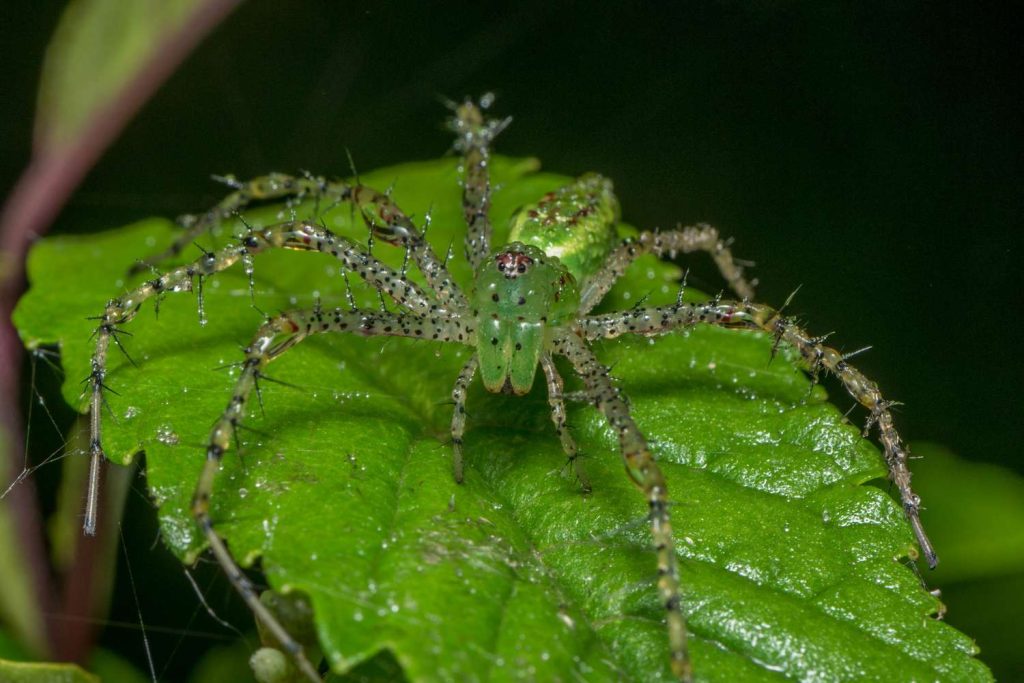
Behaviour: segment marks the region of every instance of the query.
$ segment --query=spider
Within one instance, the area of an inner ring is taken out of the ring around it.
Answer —
[[[644,495],[656,558],[657,590],[665,616],[672,673],[684,682],[692,679],[666,481],[648,442],[632,415],[629,403],[591,347],[594,341],[632,335],[651,337],[698,326],[754,330],[770,333],[775,343],[796,349],[814,380],[822,369],[836,376],[851,396],[869,411],[869,426],[877,427],[887,466],[921,551],[932,567],[938,560],[919,519],[920,500],[911,489],[908,454],[894,426],[890,402],[884,399],[876,385],[848,362],[848,357],[811,335],[777,309],[753,301],[754,287],[716,229],[704,224],[664,231],[647,231],[622,240],[618,235],[619,208],[609,180],[590,173],[517,212],[507,245],[492,247],[490,147],[510,120],[485,117],[491,98],[453,104],[450,122],[463,171],[462,209],[466,225],[465,256],[475,275],[471,288],[462,289],[448,272],[449,256],[439,257],[422,232],[389,195],[359,183],[328,181],[321,177],[273,174],[246,182],[226,178],[235,191],[209,211],[190,222],[168,250],[138,265],[140,271],[179,254],[196,236],[258,201],[315,199],[316,203],[348,204],[360,213],[373,241],[400,247],[406,256],[401,268],[390,267],[365,246],[331,231],[314,220],[289,220],[265,227],[249,227],[237,242],[204,254],[191,263],[158,274],[109,304],[98,318],[90,378],[90,472],[84,531],[95,533],[98,510],[98,486],[103,456],[101,418],[110,343],[121,346],[120,336],[146,300],[171,292],[196,291],[203,322],[203,280],[242,262],[252,289],[253,255],[277,249],[322,252],[338,260],[344,273],[358,276],[381,296],[380,308],[359,307],[348,289],[348,305],[330,309],[318,304],[269,316],[246,347],[231,397],[208,437],[204,466],[192,498],[191,513],[214,556],[255,616],[312,682],[321,678],[302,645],[260,599],[256,588],[239,567],[211,520],[210,505],[222,459],[241,429],[252,394],[259,396],[268,364],[313,335],[342,333],[370,337],[405,337],[466,346],[472,351],[454,380],[451,424],[452,475],[457,483],[464,481],[463,440],[467,422],[467,388],[478,373],[487,392],[522,396],[531,390],[539,370],[546,384],[551,419],[569,465],[584,492],[592,488],[567,420],[566,400],[579,399],[594,405],[615,433],[628,477]],[[594,314],[595,308],[632,263],[645,254],[667,257],[694,252],[708,253],[737,298],[691,303],[679,295],[673,304]],[[583,390],[567,394],[554,360],[563,357],[583,384]],[[406,276],[410,264],[420,271],[424,286]]]

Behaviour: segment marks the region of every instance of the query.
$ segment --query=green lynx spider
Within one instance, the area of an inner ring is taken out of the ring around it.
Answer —
[[[590,342],[629,334],[654,336],[700,324],[770,332],[777,342],[796,347],[814,378],[822,368],[838,377],[850,395],[869,410],[869,426],[877,425],[890,475],[925,558],[932,567],[938,561],[919,519],[920,498],[911,491],[908,453],[895,429],[890,407],[874,383],[848,363],[845,356],[804,331],[776,309],[752,302],[753,288],[714,227],[699,225],[660,232],[646,232],[622,241],[615,234],[618,206],[609,181],[591,173],[517,213],[509,244],[491,251],[489,156],[490,143],[509,121],[483,118],[490,99],[456,105],[450,126],[456,135],[455,149],[463,156],[463,210],[467,228],[464,251],[476,277],[468,296],[454,281],[421,232],[388,195],[361,185],[274,174],[243,183],[231,180],[236,191],[189,225],[180,239],[144,267],[181,252],[196,235],[255,201],[308,199],[348,202],[358,208],[373,238],[403,248],[425,278],[425,289],[375,258],[369,250],[310,221],[295,220],[248,232],[240,241],[151,279],[109,304],[99,318],[90,379],[91,421],[90,489],[85,520],[86,533],[95,533],[99,471],[102,460],[101,411],[109,345],[147,299],[169,292],[197,290],[202,320],[202,280],[241,261],[251,279],[253,254],[275,248],[327,252],[395,304],[396,311],[359,309],[350,298],[348,308],[295,310],[269,317],[248,345],[232,397],[208,438],[206,463],[195,490],[191,510],[212,551],[245,602],[313,682],[321,679],[300,645],[259,600],[256,589],[240,569],[210,520],[210,501],[220,463],[244,417],[246,405],[266,366],[310,335],[330,332],[421,338],[467,345],[476,349],[455,380],[451,428],[454,478],[461,483],[467,387],[478,370],[487,391],[522,395],[530,391],[539,364],[546,380],[552,423],[583,490],[590,488],[567,425],[562,382],[552,358],[564,356],[585,384],[581,396],[602,412],[617,434],[627,473],[647,500],[657,563],[657,589],[666,613],[672,672],[682,681],[692,680],[665,480],[624,398],[590,348]],[[702,304],[677,303],[598,315],[589,314],[635,259],[646,252],[668,257],[698,251],[708,252],[739,300],[716,299]]]

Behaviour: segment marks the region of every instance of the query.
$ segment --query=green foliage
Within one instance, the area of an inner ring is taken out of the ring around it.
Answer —
[[[955,501],[954,505],[930,506],[928,512],[936,545],[942,549],[943,562],[936,573],[940,582],[980,580],[1024,572],[1024,479],[1004,467],[960,459],[942,446],[926,443],[914,443],[912,453],[923,458],[920,475],[915,479],[916,488],[926,501]]]
[[[56,147],[71,142],[131,83],[165,40],[183,25],[207,0],[164,0],[158,3],[136,3],[117,0],[75,0],[66,9],[49,45],[40,85],[36,136],[38,143]]]
[[[30,577],[31,567],[22,552],[1,552],[0,557],[0,623],[15,636],[23,647],[38,654],[46,651],[44,621],[40,610],[36,608]],[[0,548],[14,548],[18,545],[14,514],[8,500],[0,499]],[[4,429],[0,427],[0,453],[8,452],[9,439]],[[5,650],[3,641],[0,637],[0,657],[9,657],[13,654]]]
[[[5,660],[0,660],[0,679],[8,683],[100,683],[100,679],[93,675],[72,664],[12,662]]]
[[[258,557],[273,588],[306,594],[314,607],[320,644],[337,671],[385,653],[399,663],[409,679],[668,680],[668,657],[643,501],[623,472],[613,435],[592,406],[573,405],[569,416],[595,490],[583,497],[567,472],[550,420],[542,382],[524,399],[470,391],[466,482],[453,484],[448,445],[449,391],[469,350],[422,341],[333,337],[313,338],[271,366],[270,376],[288,384],[262,383],[263,412],[255,404],[237,452],[227,456],[214,498],[214,520],[240,562],[250,566]],[[900,508],[883,490],[866,484],[886,475],[881,456],[801,372],[786,349],[770,363],[771,339],[759,334],[703,329],[655,340],[623,340],[600,345],[599,354],[614,370],[667,475],[695,668],[701,680],[726,681],[782,678],[990,680],[969,638],[930,617],[940,606],[899,559],[915,552]],[[169,548],[187,562],[203,550],[188,509],[210,427],[231,396],[232,367],[263,316],[251,306],[246,276],[240,267],[205,282],[208,325],[200,327],[191,295],[168,295],[158,310],[149,301],[122,338],[137,367],[112,350],[104,441],[109,458],[123,462],[145,449],[148,480]],[[124,291],[127,266],[170,241],[174,228],[166,220],[150,220],[100,235],[45,239],[28,263],[32,287],[14,317],[28,347],[59,342],[67,375],[65,398],[83,408],[80,380],[89,373],[91,321],[109,297]],[[420,218],[433,207],[430,239],[440,251],[462,241],[455,161],[411,164],[364,175],[364,183],[388,187],[405,210]],[[333,260],[318,254],[272,253],[256,258],[256,306],[263,311],[312,306],[316,291],[327,306],[344,305],[344,286]],[[495,225],[505,227],[513,210],[567,180],[535,171],[535,162],[494,159]],[[639,262],[608,298],[607,309],[674,300],[678,269],[650,259]],[[366,233],[347,206],[324,214],[327,227],[362,241]],[[247,216],[256,225],[277,221],[277,209],[261,209]],[[451,265],[458,282],[470,282],[460,253]],[[400,264],[403,254],[379,244],[373,253]],[[354,287],[362,304],[376,306],[376,293]]]
[[[96,650],[91,655],[87,672],[75,664],[29,661],[32,657],[7,633],[0,629],[0,681],[7,683],[100,683],[101,681],[113,683],[145,683],[150,679],[118,656],[105,650]]]

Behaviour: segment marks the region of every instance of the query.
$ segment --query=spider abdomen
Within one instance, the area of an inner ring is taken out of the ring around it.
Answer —
[[[521,208],[512,219],[510,241],[536,246],[549,256],[557,257],[573,276],[581,283],[597,272],[618,242],[616,227],[620,217],[620,208],[610,180],[598,174],[589,173],[580,177],[574,182],[544,196],[537,203]]]

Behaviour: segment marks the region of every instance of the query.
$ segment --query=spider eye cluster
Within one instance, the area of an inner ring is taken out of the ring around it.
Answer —
[[[520,251],[506,251],[496,255],[495,260],[498,271],[504,274],[506,278],[515,278],[526,273],[529,268],[534,262],[533,258]]]

